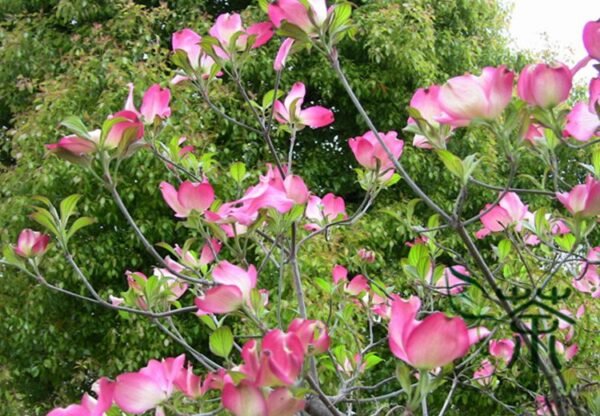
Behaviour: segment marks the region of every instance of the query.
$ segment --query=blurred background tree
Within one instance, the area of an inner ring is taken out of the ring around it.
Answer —
[[[98,224],[79,234],[73,245],[80,263],[104,296],[126,290],[125,270],[151,271],[152,263],[107,195],[83,169],[46,156],[44,144],[55,142],[63,133],[57,124],[68,115],[77,114],[90,126],[99,126],[107,115],[123,107],[129,81],[136,84],[137,100],[152,82],[167,85],[173,71],[169,61],[171,33],[188,26],[203,35],[219,13],[237,11],[252,22],[265,19],[253,1],[187,0],[162,1],[90,0],[0,0],[0,238],[3,243],[13,242],[21,228],[35,225],[28,219],[32,195],[46,195],[55,202],[75,192],[83,195],[80,212],[98,218]],[[50,292],[11,270],[0,270],[0,402],[0,414],[42,414],[55,405],[75,401],[95,378],[140,367],[150,358],[179,353],[179,349],[144,319],[123,320],[116,313]],[[354,18],[357,28],[355,39],[341,44],[341,59],[353,86],[381,130],[400,130],[406,125],[406,109],[413,90],[486,65],[507,64],[518,71],[524,59],[509,52],[505,35],[508,12],[495,0],[373,0],[356,2]],[[336,192],[352,205],[362,197],[352,169],[356,164],[346,144],[347,138],[360,135],[367,130],[324,60],[315,54],[300,53],[282,76],[282,88],[287,89],[298,79],[307,84],[308,100],[335,106],[336,123],[330,128],[299,133],[297,170],[316,193]],[[377,251],[381,273],[390,275],[399,270],[398,261],[385,262],[385,258],[397,258],[405,249],[404,242],[413,237],[406,225],[395,219],[413,196],[402,184],[396,185],[379,200],[372,214],[350,232],[341,232],[335,242],[311,249],[320,256],[305,255],[303,269],[306,273],[326,277],[334,261],[354,256],[354,248],[366,246]],[[259,138],[212,115],[189,87],[174,88],[172,123],[166,132],[167,137],[185,136],[201,155],[218,150],[214,158],[221,167],[238,160],[255,169],[271,159]],[[140,152],[122,167],[126,177],[120,189],[131,212],[151,241],[181,242],[185,237],[158,193],[158,184],[170,173],[148,153]],[[430,161],[426,162],[424,152],[406,145],[403,160],[410,171],[438,201],[448,201],[456,191],[447,173]],[[260,96],[273,87],[272,59],[279,45],[273,40],[258,52],[244,73],[250,90]],[[234,117],[251,122],[247,109],[226,82],[213,92],[216,100]],[[67,264],[57,257],[46,259],[47,279],[83,293]],[[494,148],[481,148],[476,136],[453,141],[451,145],[482,153],[494,167]],[[192,316],[182,322],[193,345],[206,345],[201,325]],[[491,194],[485,192],[474,197],[466,212],[476,213]],[[225,177],[216,183],[219,192],[226,193],[228,182]],[[281,150],[286,144],[284,137],[275,140]]]

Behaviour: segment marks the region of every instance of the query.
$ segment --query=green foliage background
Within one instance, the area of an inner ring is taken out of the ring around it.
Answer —
[[[152,263],[106,193],[82,169],[45,155],[44,144],[55,142],[64,132],[57,127],[59,121],[72,114],[81,116],[88,126],[96,126],[124,104],[128,82],[135,82],[138,101],[146,87],[157,82],[165,86],[174,72],[169,60],[171,33],[186,27],[205,34],[217,13],[241,10],[245,19],[262,20],[260,11],[248,1],[188,0],[158,1],[0,0],[0,242],[13,242],[21,228],[35,226],[28,218],[32,195],[45,195],[56,201],[76,192],[83,195],[80,213],[98,218],[98,223],[77,235],[75,254],[96,287],[106,296],[126,290],[125,270],[150,271]],[[49,292],[9,268],[0,273],[0,372],[0,414],[43,414],[50,408],[77,400],[92,381],[101,376],[139,368],[150,358],[182,352],[144,319],[123,320],[116,313]],[[355,90],[381,130],[402,130],[407,118],[406,107],[414,90],[470,70],[476,72],[483,66],[505,63],[518,70],[525,61],[509,52],[504,34],[508,12],[492,0],[376,0],[357,2],[354,18],[357,28],[355,39],[340,45],[342,63]],[[335,107],[336,122],[331,129],[304,130],[299,134],[297,170],[316,193],[334,192],[343,196],[351,205],[360,201],[361,193],[352,170],[355,165],[345,141],[367,130],[322,57],[304,53],[291,59],[291,71],[284,72],[282,84],[285,89],[299,79],[307,85],[308,100]],[[365,246],[378,252],[377,268],[383,276],[393,276],[401,270],[397,260],[407,251],[404,242],[414,237],[405,222],[399,221],[412,194],[400,183],[384,194],[366,220],[348,232],[339,233],[331,242],[315,244],[301,259],[306,278],[328,277],[334,262],[350,262],[357,248]],[[223,171],[236,160],[254,169],[269,161],[269,155],[259,138],[214,116],[191,90],[184,87],[174,90],[171,136],[183,135],[202,152],[216,152],[214,158]],[[120,190],[135,219],[151,241],[175,243],[186,239],[159,195],[158,184],[171,174],[147,153],[141,152],[125,163],[126,178]],[[457,189],[446,172],[423,152],[406,145],[403,161],[415,178],[440,203],[450,205]],[[273,87],[271,61],[279,45],[273,42],[261,49],[245,71],[248,88],[260,96]],[[84,293],[67,265],[54,250],[45,261],[47,279]],[[214,92],[215,100],[237,119],[253,122],[235,92],[225,83]],[[486,157],[486,165],[496,166],[495,149],[475,135],[452,141],[456,153],[478,152]],[[183,322],[191,344],[207,350],[205,328],[192,317]],[[493,402],[466,390],[459,395],[459,401],[480,403],[479,409],[494,409]],[[466,213],[477,213],[492,193],[473,194]],[[219,192],[226,193],[227,177],[215,181]],[[501,168],[487,172],[490,183],[503,172]],[[418,209],[415,215],[426,218],[428,213]],[[281,149],[286,139],[276,138]]]

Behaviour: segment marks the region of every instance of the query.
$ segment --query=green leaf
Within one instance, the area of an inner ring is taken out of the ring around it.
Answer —
[[[34,196],[31,198],[35,200],[41,202],[48,207],[50,207],[52,204],[50,200],[46,197],[38,195]]]
[[[259,7],[263,13],[267,13],[268,11],[269,1],[267,0],[258,0],[258,3]]]
[[[85,125],[78,117],[74,116],[69,116],[60,123],[60,125],[65,127],[69,130],[74,133],[78,136],[82,138],[90,139],[87,127]]]
[[[449,171],[453,174],[458,177],[462,180],[464,177],[464,170],[462,161],[456,156],[450,152],[446,150],[439,150],[435,153],[437,153],[441,160]]]
[[[384,360],[378,356],[374,353],[370,353],[366,355],[364,360],[365,364],[365,370],[367,370],[375,366]]]
[[[423,244],[414,244],[411,248],[409,252],[408,261],[409,264],[416,267],[421,260],[429,257],[429,253],[427,247]]]
[[[61,221],[63,225],[67,225],[66,224],[69,218],[74,212],[76,208],[77,204],[81,197],[81,195],[77,194],[73,194],[62,200],[60,204],[60,211]]]
[[[233,336],[231,330],[228,326],[222,326],[212,333],[209,338],[209,347],[212,353],[223,358],[227,358],[231,351],[233,346]]]
[[[343,26],[349,19],[352,13],[352,6],[348,3],[342,3],[335,6],[333,14],[333,19],[330,28],[332,32],[337,30]]]
[[[275,95],[275,91],[273,90],[268,91],[263,97],[262,102],[262,108],[266,110],[267,109],[273,104],[274,100],[279,99],[284,93],[283,91],[279,89],[276,96]]]
[[[194,71],[189,61],[188,56],[186,52],[182,50],[176,50],[171,57],[171,61],[179,68],[180,68],[187,74],[193,74]]]
[[[246,175],[246,167],[244,163],[242,162],[234,162],[230,167],[230,168],[229,172],[231,176],[237,183],[241,184],[243,181]]]
[[[68,240],[78,231],[83,228],[93,224],[97,222],[96,218],[90,217],[81,217],[74,221],[74,222],[69,230],[67,234],[67,240]]]
[[[391,186],[395,184],[400,181],[401,177],[399,174],[395,173],[392,176],[384,185],[386,188]]]
[[[320,287],[323,291],[327,293],[331,293],[333,288],[333,286],[330,281],[322,278],[317,278],[313,281],[315,281],[316,285]]]
[[[410,367],[401,361],[397,361],[395,375],[404,391],[410,396],[412,391],[411,379],[410,375],[411,371]]]
[[[299,41],[308,41],[309,39],[307,35],[301,28],[286,21],[284,21],[281,25],[277,32],[280,36],[285,37],[290,37]]]
[[[38,208],[38,210],[29,216],[35,221],[46,228],[52,233],[56,236],[58,236],[59,232],[54,219],[48,210],[42,208]]]
[[[213,331],[217,329],[217,327],[215,323],[211,318],[209,315],[200,315],[199,318],[209,329],[213,330]]]
[[[15,266],[19,267],[23,267],[24,265],[22,259],[16,255],[13,248],[9,245],[8,244],[3,246],[3,260],[8,263]]]
[[[512,248],[512,244],[509,240],[505,239],[498,244],[498,257],[500,261],[503,261],[509,254]]]
[[[600,178],[600,147],[596,147],[592,152],[591,158],[594,169],[595,175]]]
[[[572,248],[576,241],[576,237],[572,234],[569,233],[567,234],[555,236],[554,240],[563,250],[567,251],[571,251]]]

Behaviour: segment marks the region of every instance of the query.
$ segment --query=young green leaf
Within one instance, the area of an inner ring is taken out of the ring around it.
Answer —
[[[241,184],[243,181],[246,175],[246,167],[244,163],[242,162],[234,162],[230,167],[230,168],[229,172],[231,176],[237,183]]]
[[[74,116],[69,116],[60,123],[60,125],[65,127],[69,130],[74,133],[78,136],[82,138],[90,139],[87,127],[85,125],[78,117]]]
[[[230,353],[233,346],[233,336],[230,328],[226,326],[222,326],[212,333],[209,338],[209,347],[212,353],[223,358],[227,358]]]

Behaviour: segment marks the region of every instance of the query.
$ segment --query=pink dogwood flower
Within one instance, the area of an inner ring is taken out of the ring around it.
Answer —
[[[326,327],[323,322],[316,320],[305,320],[297,318],[292,321],[288,327],[288,332],[296,334],[304,349],[304,353],[307,354],[312,351],[316,354],[321,354],[327,351],[330,345],[330,338]]]
[[[135,414],[141,414],[149,410],[154,408],[170,397],[175,388],[175,381],[183,368],[185,357],[183,354],[175,358],[168,358],[162,361],[150,360],[147,366],[141,369],[137,372],[126,373],[119,375],[116,379],[114,393],[114,400],[121,410]]]
[[[73,163],[81,163],[86,160],[88,155],[90,155],[98,150],[98,145],[100,140],[101,132],[100,129],[88,132],[89,138],[82,138],[75,135],[70,135],[62,137],[57,143],[49,144],[45,145],[49,152],[55,154],[59,157]]]
[[[294,397],[288,388],[280,387],[271,391],[267,399],[267,404],[268,416],[293,416],[299,414],[305,407],[305,401]]]
[[[267,332],[260,344],[255,340],[251,340],[244,345],[241,353],[244,363],[239,370],[246,375],[248,380],[252,380],[257,386],[266,387],[289,386],[295,383],[300,374],[305,356],[303,344],[294,332],[286,332],[277,329]]]
[[[202,39],[201,36],[194,31],[188,28],[185,28],[180,31],[173,33],[172,38],[172,47],[173,51],[180,50],[184,51],[187,54],[189,62],[193,69],[198,69],[199,61],[202,51],[200,44]]]
[[[491,340],[489,346],[489,351],[491,355],[497,358],[502,359],[507,365],[512,358],[514,353],[515,345],[514,341],[510,339],[501,339],[497,340]]]
[[[501,232],[511,225],[515,224],[518,232],[521,228],[520,221],[524,219],[528,212],[528,206],[523,204],[518,195],[513,192],[507,192],[497,205],[490,210],[490,204],[486,205],[484,211],[489,210],[488,212],[481,217],[483,228],[476,233],[476,238],[482,238],[494,232]]]
[[[439,120],[444,120],[448,118],[448,115],[441,109],[439,98],[440,90],[440,86],[434,85],[424,89],[422,88],[417,89],[410,101],[410,107],[417,109],[422,117],[428,124],[437,129],[440,125]],[[431,144],[430,139],[422,135],[416,134],[413,140],[413,145],[416,147],[426,149],[432,149],[433,145]],[[408,125],[415,125],[416,121],[411,117],[408,121]],[[442,137],[443,141],[447,140],[447,137]],[[438,145],[441,143],[435,143]]]
[[[251,264],[247,271],[226,261],[221,261],[214,269],[212,273],[213,279],[218,285],[209,289],[202,295],[196,298],[195,303],[198,308],[198,315],[211,314],[221,314],[233,312],[243,305],[250,303],[250,291],[256,287],[257,279],[257,273],[256,268]]]
[[[257,48],[263,45],[269,41],[274,34],[273,25],[269,22],[263,22],[252,25],[245,30],[240,14],[234,13],[235,14],[225,13],[218,16],[215,23],[209,30],[209,34],[218,40],[220,47],[215,47],[215,53],[221,58],[227,60],[230,53],[236,50],[244,50],[248,45],[249,36],[254,36],[254,40],[250,48]],[[233,44],[235,37],[235,46]]]
[[[469,331],[461,317],[449,318],[440,312],[434,312],[421,321],[416,320],[421,304],[420,299],[414,296],[407,300],[397,298],[392,301],[391,319],[389,325],[389,345],[392,352],[396,357],[418,369],[432,369],[443,366],[466,354],[470,346]]]
[[[336,196],[332,193],[327,193],[322,199],[313,195],[309,197],[305,213],[306,218],[313,222],[305,225],[305,230],[312,231],[320,230],[325,224],[335,220],[341,216],[342,218],[346,218],[347,216],[345,209],[345,202],[343,198]]]
[[[189,250],[185,250],[175,244],[175,251],[183,263],[188,266],[196,268],[202,266],[208,265],[215,260],[215,256],[219,253],[222,247],[222,243],[218,240],[213,238],[202,246],[199,258],[197,254]]]
[[[589,111],[593,113],[596,112],[596,107],[600,102],[600,77],[596,77],[591,80],[589,86]]]
[[[304,3],[298,0],[278,0],[274,3],[269,5],[268,12],[270,20],[278,29],[284,21],[292,24],[298,27],[308,35],[316,35],[328,16],[328,10],[325,0],[309,0]]]
[[[15,249],[14,250],[17,255],[26,258],[42,256],[47,250],[50,239],[49,236],[30,229],[25,229],[20,232]]]
[[[600,129],[600,118],[594,109],[590,109],[589,105],[583,102],[577,102],[567,116],[567,123],[565,129],[564,134],[573,138],[579,141],[586,142],[599,133]]]
[[[176,376],[174,382],[176,388],[187,396],[193,399],[201,397],[205,392],[202,381],[201,377],[194,374],[192,366],[188,364],[187,368],[182,368]]]
[[[479,77],[469,74],[452,78],[441,87],[439,94],[439,102],[441,109],[448,115],[438,121],[449,124],[453,126],[465,126],[475,119],[494,119],[500,115],[511,100],[512,94],[514,74],[504,66],[496,67],[485,67]]]
[[[109,150],[118,149],[120,154],[125,154],[132,144],[141,139],[144,134],[144,126],[139,117],[139,113],[128,110],[122,110],[108,117],[109,119],[113,119],[115,122],[106,135],[102,144],[105,149]]]
[[[584,46],[589,56],[594,59],[600,60],[600,21],[588,21],[584,27],[583,34],[583,40]]]
[[[49,412],[47,416],[103,416],[112,406],[115,384],[107,379],[103,377],[96,382],[94,386],[96,389],[97,399],[94,398],[87,393],[84,394],[80,403],[71,405],[65,408],[56,408]]]
[[[223,407],[231,412],[235,416],[263,416],[268,415],[268,410],[267,403],[264,397],[261,389],[250,382],[246,380],[242,380],[237,386],[231,383],[225,384],[222,394],[221,399]]]
[[[492,376],[495,372],[495,368],[489,360],[484,359],[481,363],[480,367],[475,371],[473,376],[475,381],[479,384],[485,386],[489,385],[492,380]]]
[[[537,395],[535,399],[536,409],[536,416],[552,416],[556,414],[556,407],[555,403],[551,401],[546,397],[541,395]]]
[[[145,124],[152,124],[157,116],[158,117],[163,120],[171,116],[171,111],[169,104],[171,96],[170,90],[161,88],[159,84],[154,84],[145,92],[142,100],[142,104],[139,111],[136,108],[133,99],[134,87],[133,83],[128,83],[129,92],[124,109],[132,112],[142,117]]]
[[[368,131],[364,135],[349,139],[349,145],[355,157],[359,163],[368,170],[380,172],[381,180],[385,181],[393,175],[394,163],[390,159],[383,146],[381,145],[372,131]],[[403,151],[404,141],[397,139],[397,132],[391,131],[387,133],[379,133],[379,136],[396,160],[401,157]]]
[[[314,129],[326,126],[334,122],[334,116],[331,110],[321,106],[314,106],[303,109],[301,109],[306,93],[305,85],[300,82],[296,82],[292,87],[289,93],[283,102],[276,100],[274,108],[274,116],[277,121],[283,124],[289,124],[294,125],[298,130],[308,126]]]
[[[273,67],[275,71],[281,71],[285,66],[288,57],[294,42],[294,38],[286,38],[282,43],[279,49],[275,59]]]
[[[374,263],[376,255],[374,251],[370,250],[368,250],[365,248],[360,248],[357,253],[360,259],[366,263]]]
[[[469,284],[454,273],[453,271],[460,275],[470,276],[469,271],[463,266],[461,265],[451,266],[452,267],[445,268],[442,276],[436,283],[436,291],[446,295],[455,295],[463,292]]]
[[[207,180],[201,183],[196,183],[188,181],[183,181],[177,191],[173,186],[166,182],[161,182],[160,189],[165,202],[172,208],[177,218],[187,218],[193,210],[201,214],[208,209],[214,201],[214,190]]]
[[[183,29],[183,30],[176,32],[172,35],[172,47],[173,51],[181,50],[185,52],[192,69],[198,71],[202,79],[208,79],[213,70],[213,68],[216,64],[213,58],[203,52],[200,45],[202,37],[192,30],[187,28]],[[171,80],[171,84],[177,84],[182,81],[189,80],[187,76],[177,75]],[[215,76],[220,77],[223,72],[217,72]],[[191,77],[195,79],[195,75]]]
[[[595,247],[590,249],[587,255],[587,261],[590,262],[583,265],[579,276],[572,279],[572,284],[575,289],[582,293],[589,293],[594,298],[600,298],[600,247]]]
[[[570,69],[565,65],[561,63],[555,65],[551,65],[543,64],[533,64],[525,66],[519,76],[517,87],[519,97],[531,105],[546,108],[553,107],[565,101],[569,96],[572,85],[572,74]]]
[[[579,351],[579,347],[577,343],[574,343],[568,346],[557,340],[555,342],[555,347],[556,351],[564,357],[565,361],[571,361],[578,352]]]
[[[600,215],[600,181],[596,180],[591,175],[587,177],[585,184],[576,185],[570,192],[556,193],[557,198],[571,214],[587,217],[594,217]]]

